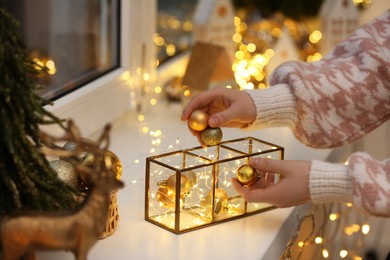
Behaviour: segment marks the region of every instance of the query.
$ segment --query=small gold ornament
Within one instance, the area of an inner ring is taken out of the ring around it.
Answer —
[[[219,144],[221,141],[223,136],[222,131],[219,127],[215,128],[207,127],[209,128],[207,128],[201,132],[201,138],[204,143],[211,146]]]
[[[209,115],[205,112],[201,110],[196,110],[194,111],[193,111],[189,118],[188,123],[191,128],[196,131],[201,131],[207,128],[208,126],[208,121]]]
[[[54,160],[50,162],[49,161],[50,166],[57,174],[58,178],[62,180],[65,183],[73,188],[73,189],[78,190],[80,186],[80,180],[78,175],[73,166],[70,162],[63,160]]]
[[[175,206],[175,194],[169,194],[168,189],[165,187],[160,187],[157,192],[156,194],[156,198],[160,206],[161,206],[168,209],[173,209]]]
[[[185,176],[186,177],[187,177],[189,183],[190,189],[197,183],[197,179],[196,174],[194,171],[188,171],[180,173]]]
[[[116,154],[109,150],[108,149],[106,155],[104,159],[105,160],[105,164],[112,174],[116,174],[115,175],[118,180],[121,178],[122,172],[122,165],[120,160]],[[91,167],[92,169],[94,162],[94,158],[93,154],[89,153],[86,153],[83,157],[81,161],[81,162],[84,166]]]
[[[214,216],[218,215],[221,211],[228,209],[228,198],[227,194],[225,190],[221,188],[217,188],[215,189],[214,200]],[[213,194],[212,189],[207,195],[203,201],[202,200],[201,205],[207,216],[210,211],[212,206],[212,198]]]
[[[243,185],[248,185],[252,184],[257,181],[257,175],[256,171],[253,167],[248,164],[243,164],[245,165],[240,166],[237,171],[237,178],[239,182]]]
[[[172,174],[166,181],[166,187],[169,193],[177,194],[176,193],[176,174]],[[183,174],[181,175],[180,188],[181,194],[183,194],[187,192],[192,188],[191,183],[188,178],[184,175]]]

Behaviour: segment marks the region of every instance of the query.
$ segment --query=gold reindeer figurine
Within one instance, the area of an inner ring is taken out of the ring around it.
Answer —
[[[76,170],[82,175],[86,176],[90,180],[91,186],[87,196],[78,209],[70,212],[58,213],[27,213],[23,215],[18,215],[6,217],[2,219],[0,229],[1,240],[4,260],[35,259],[35,250],[68,250],[74,253],[76,260],[86,260],[89,249],[94,245],[105,228],[108,215],[109,205],[109,197],[112,192],[124,186],[122,182],[113,175],[108,173],[108,167],[106,160],[102,160],[95,160],[95,164],[93,169],[81,166],[76,166]],[[86,143],[78,135],[74,125],[69,121],[69,133],[65,139],[77,142],[82,149],[85,149],[94,154],[95,158],[105,158],[107,152],[109,127],[107,127],[99,140],[96,144]],[[49,146],[57,139],[46,136],[46,141]],[[105,142],[106,147],[102,149],[100,145]]]

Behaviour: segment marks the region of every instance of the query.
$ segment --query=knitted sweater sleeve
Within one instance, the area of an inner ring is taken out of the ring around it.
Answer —
[[[384,14],[358,29],[348,38],[336,46],[334,50],[318,62],[311,63],[299,62],[287,62],[275,69],[270,78],[270,89],[248,91],[257,109],[257,118],[249,128],[258,127],[289,126],[293,131],[295,136],[303,143],[309,146],[319,148],[331,148],[354,142],[386,121],[390,118],[390,10],[387,10]],[[383,162],[376,161],[367,154],[357,153],[351,155],[348,161],[348,166],[332,164],[313,160],[309,181],[311,196],[314,203],[333,201],[353,202],[360,208],[372,214],[390,216],[390,159]]]
[[[252,97],[257,108],[257,117],[254,124],[263,127],[286,125],[292,128],[297,138],[308,146],[320,148],[334,148],[355,141],[377,127],[390,118],[390,9],[382,16],[358,29],[348,38],[341,43],[330,53],[318,62],[309,63],[303,62],[286,62],[274,70],[270,78],[271,87],[262,91],[248,91]]]

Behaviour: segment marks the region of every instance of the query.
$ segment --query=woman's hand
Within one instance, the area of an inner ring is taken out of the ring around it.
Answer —
[[[256,108],[251,98],[246,92],[235,89],[230,89],[223,87],[218,87],[205,92],[203,92],[193,97],[184,109],[180,120],[186,121],[188,120],[192,112],[196,110],[202,110],[209,114],[208,125],[211,127],[244,127],[253,122],[256,118]],[[200,143],[203,144],[199,136],[200,132],[195,131],[189,128],[193,135],[197,136]]]
[[[311,161],[299,161],[277,160],[262,158],[252,158],[249,163],[252,167],[256,169],[258,174],[260,175],[260,179],[252,185],[245,186],[240,184],[236,178],[232,179],[233,186],[240,195],[248,202],[265,202],[281,208],[294,206],[310,202],[309,180],[309,176],[311,165]],[[275,172],[276,173],[280,174],[281,178],[277,183],[274,183]]]

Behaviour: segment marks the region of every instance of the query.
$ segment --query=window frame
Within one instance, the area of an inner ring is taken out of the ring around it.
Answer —
[[[145,57],[141,57],[141,50],[142,46],[146,46],[146,51],[149,59],[155,59],[154,48],[152,38],[155,31],[155,26],[157,7],[157,0],[145,0],[141,1],[135,0],[119,0],[120,12],[119,38],[120,42],[120,62],[119,67],[67,94],[55,100],[49,105],[45,106],[46,109],[62,119],[72,119],[80,129],[83,136],[89,136],[101,128],[106,124],[111,122],[125,113],[132,109],[131,88],[129,80],[123,80],[123,75],[128,74],[135,75],[139,69]],[[48,131],[61,133],[60,127],[52,126],[43,127]]]

